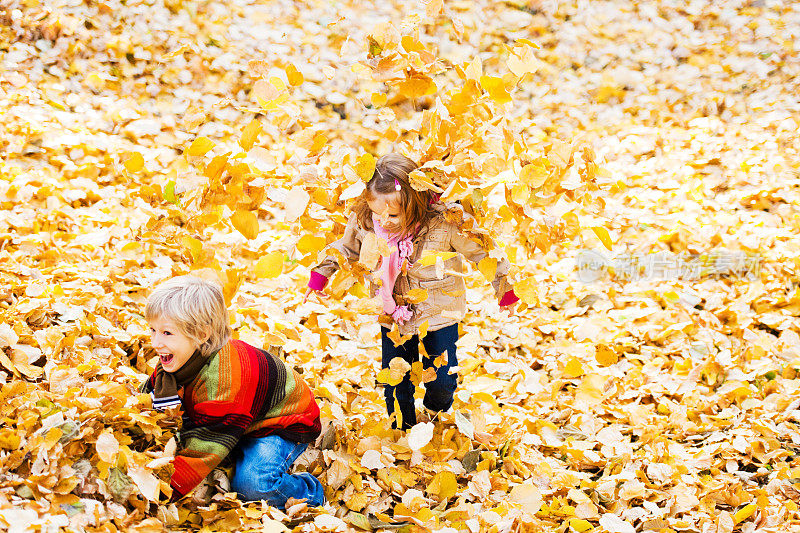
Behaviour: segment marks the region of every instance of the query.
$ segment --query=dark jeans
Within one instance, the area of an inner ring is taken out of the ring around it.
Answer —
[[[456,353],[456,343],[458,339],[458,323],[435,331],[429,331],[422,340],[427,356],[423,358],[423,368],[434,367],[434,360],[447,350],[447,363],[437,369],[435,380],[425,384],[426,391],[423,401],[425,407],[434,411],[446,411],[451,407],[457,384],[457,374],[450,374],[450,368],[458,365]],[[396,399],[402,415],[402,429],[408,429],[416,424],[416,415],[414,407],[414,385],[411,381],[410,373],[407,373],[402,382],[395,386],[386,385],[384,390],[388,414],[394,413]],[[381,327],[382,347],[382,368],[388,368],[391,360],[396,357],[401,357],[410,364],[419,360],[419,336],[415,335],[403,344],[395,347],[393,341],[388,338],[389,329]]]

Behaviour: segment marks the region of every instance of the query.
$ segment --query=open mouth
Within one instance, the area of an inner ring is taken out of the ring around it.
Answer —
[[[172,354],[168,353],[159,353],[159,355],[162,365],[166,365],[170,363],[172,361],[174,357]]]

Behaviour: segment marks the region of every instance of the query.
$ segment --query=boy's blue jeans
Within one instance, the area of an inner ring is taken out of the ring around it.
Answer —
[[[308,472],[293,474],[288,473],[289,468],[307,447],[306,443],[291,442],[277,435],[271,435],[263,438],[243,438],[234,450],[235,469],[231,487],[245,501],[265,500],[273,507],[284,509],[288,498],[306,499],[309,506],[322,506],[325,502],[324,492],[320,482],[315,476]]]
[[[454,393],[457,386],[457,374],[450,374],[451,368],[458,365],[456,350],[456,343],[458,339],[458,323],[435,331],[430,331],[421,339],[428,356],[423,357],[423,368],[434,367],[434,360],[447,350],[447,362],[436,370],[436,379],[425,384],[426,391],[423,401],[424,406],[433,411],[446,411],[452,406]],[[386,385],[384,390],[388,414],[393,414],[395,407],[394,403],[396,397],[402,416],[401,428],[407,430],[417,423],[414,405],[414,386],[408,372],[397,386]],[[381,327],[382,347],[382,368],[388,368],[391,360],[396,357],[400,357],[411,364],[419,359],[419,336],[415,335],[403,344],[395,347],[393,341],[388,338],[389,329]]]

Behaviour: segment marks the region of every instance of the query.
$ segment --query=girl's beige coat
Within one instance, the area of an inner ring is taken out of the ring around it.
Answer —
[[[440,207],[440,213],[415,237],[413,254],[407,274],[398,276],[394,289],[394,296],[399,305],[406,303],[406,294],[413,289],[426,289],[428,296],[426,300],[410,306],[413,311],[412,319],[399,327],[401,335],[415,334],[420,326],[428,321],[428,330],[433,331],[460,322],[464,317],[466,305],[464,282],[462,278],[462,255],[475,264],[489,256],[489,251],[495,247],[494,242],[474,226],[474,219],[463,212],[458,204]],[[355,214],[351,214],[342,237],[328,246],[328,251],[337,250],[349,263],[359,260],[362,243],[367,233],[372,233],[372,229],[364,229],[358,224]],[[492,283],[496,295],[499,300],[512,287],[507,278],[510,265],[504,254],[497,250],[491,255],[498,260],[495,278]],[[418,260],[426,250],[433,252],[456,252],[460,254],[444,261],[444,269],[439,268],[438,277],[436,265],[422,266]],[[332,254],[313,270],[329,278],[340,268],[337,260]]]

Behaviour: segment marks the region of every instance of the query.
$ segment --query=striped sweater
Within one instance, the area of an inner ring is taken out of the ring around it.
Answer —
[[[277,357],[239,340],[232,340],[218,352],[212,355],[193,381],[182,390],[183,423],[180,435],[181,446],[175,458],[171,485],[174,491],[173,500],[188,494],[231,452],[243,436],[256,438],[275,434],[295,442],[312,442],[319,434],[321,429],[318,406],[310,388],[295,371]],[[142,387],[145,392],[153,391],[157,369]]]

